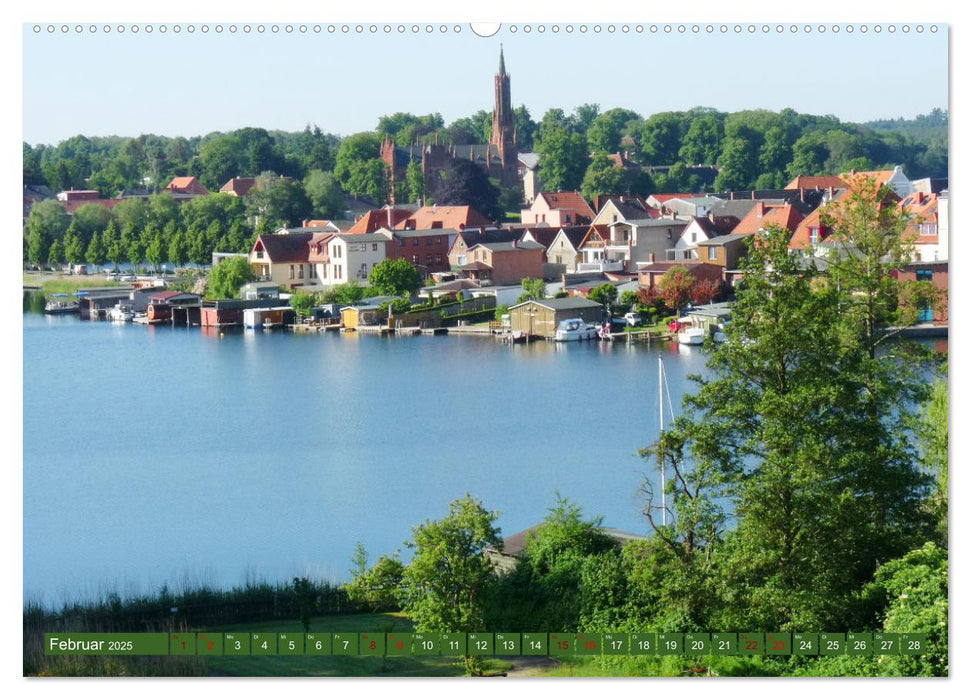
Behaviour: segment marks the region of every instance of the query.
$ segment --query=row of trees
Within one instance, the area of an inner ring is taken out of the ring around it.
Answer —
[[[519,151],[536,150],[540,155],[540,176],[546,190],[582,190],[588,198],[604,193],[631,192],[646,195],[654,191],[717,190],[782,187],[793,175],[829,174],[902,163],[911,177],[947,175],[947,111],[936,110],[932,115],[876,123],[871,127],[840,122],[836,117],[756,110],[727,113],[708,108],[654,114],[646,118],[629,109],[617,108],[601,112],[598,104],[582,104],[569,114],[558,108],[549,109],[537,123],[523,105],[515,109]],[[124,188],[164,186],[174,175],[195,175],[208,189],[215,190],[231,178],[271,171],[304,183],[305,194],[321,216],[333,216],[339,192],[369,196],[380,202],[389,199],[387,169],[379,157],[382,140],[389,135],[399,146],[435,141],[455,144],[488,143],[492,113],[482,110],[445,126],[440,114],[418,116],[402,112],[379,118],[376,129],[340,137],[310,126],[298,133],[249,128],[191,138],[144,135],[135,138],[75,136],[54,146],[22,144],[24,184],[50,186],[53,190],[96,189],[105,197],[113,197]],[[419,163],[415,160],[395,193],[396,201],[439,200],[437,183],[427,191]],[[720,173],[713,183],[691,174],[686,167],[699,164],[718,167]],[[635,165],[618,168],[606,155],[624,151]],[[640,166],[675,166],[651,178]]]
[[[826,273],[798,263],[788,249],[789,231],[771,228],[756,238],[739,288],[726,343],[712,350],[708,367],[675,423],[640,453],[668,473],[664,506],[652,478],[644,481],[644,512],[652,535],[621,548],[569,503],[557,503],[510,573],[498,577],[484,550],[501,542],[494,515],[469,496],[454,502],[446,518],[414,528],[411,564],[362,570],[369,591],[380,590],[414,619],[419,630],[619,631],[858,630],[928,633],[930,648],[923,656],[710,660],[717,672],[780,675],[947,675],[947,385],[927,350],[899,341],[892,329],[914,320],[918,307],[935,301],[935,292],[919,283],[901,283],[893,274],[910,256],[901,236],[906,222],[884,188],[858,180],[848,196],[828,206],[824,218],[838,244]],[[642,673],[654,660],[629,660]],[[676,673],[697,663],[686,657]]]

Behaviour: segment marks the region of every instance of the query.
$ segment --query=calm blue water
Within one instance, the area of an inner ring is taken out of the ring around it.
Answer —
[[[401,549],[416,523],[445,516],[450,501],[468,492],[499,513],[498,524],[507,536],[540,522],[559,491],[611,527],[647,533],[638,488],[652,466],[636,455],[657,433],[657,355],[663,354],[675,407],[688,387],[685,375],[704,371],[704,355],[697,347],[543,343],[511,347],[486,339],[449,336],[384,338],[351,334],[217,333],[181,328],[119,325],[24,313],[24,595],[52,604],[109,590],[149,593],[162,584],[205,583],[230,587],[254,578],[276,581],[303,574],[345,581],[356,542],[364,543],[372,558]]]

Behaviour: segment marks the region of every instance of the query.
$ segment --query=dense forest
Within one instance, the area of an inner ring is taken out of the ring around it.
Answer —
[[[400,112],[381,117],[373,130],[341,137],[310,126],[297,133],[250,127],[200,136],[73,137],[54,145],[23,143],[23,184],[48,187],[54,192],[72,189],[96,189],[103,198],[115,198],[124,190],[159,191],[175,176],[194,175],[213,193],[233,177],[261,177],[261,185],[240,202],[215,194],[180,211],[155,197],[121,204],[109,214],[84,206],[74,215],[78,235],[73,258],[113,221],[117,233],[139,238],[147,250],[158,235],[163,258],[190,260],[203,264],[215,246],[228,251],[246,250],[256,231],[296,225],[306,218],[343,218],[346,195],[367,196],[379,204],[389,200],[389,177],[379,154],[383,138],[390,137],[400,146],[438,141],[458,145],[488,142],[492,112],[482,110],[446,125],[439,113],[419,116]],[[539,176],[545,191],[578,189],[589,198],[601,194],[782,188],[793,177],[902,166],[909,178],[946,177],[948,170],[947,111],[936,110],[911,120],[887,120],[860,125],[841,122],[837,117],[754,110],[727,113],[700,107],[683,112],[664,112],[645,117],[623,107],[602,111],[597,104],[584,104],[569,113],[553,108],[537,123],[523,105],[514,110],[519,150],[539,153]],[[396,184],[395,202],[475,203],[498,219],[517,210],[523,194],[518,188],[502,188],[459,167],[447,171],[439,185],[429,191],[416,163]],[[60,242],[59,259],[66,259],[68,219],[41,202],[39,214],[28,219],[24,234],[24,260],[45,263],[53,242]],[[184,239],[174,245],[175,258],[168,251],[179,231]],[[622,154],[621,166],[607,154]],[[121,261],[133,259],[117,249]],[[137,245],[126,246],[137,257]],[[33,252],[28,242],[35,232]]]

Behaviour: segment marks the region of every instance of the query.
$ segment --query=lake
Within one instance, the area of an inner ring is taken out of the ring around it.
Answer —
[[[595,342],[506,346],[487,338],[452,336],[385,337],[335,333],[300,335],[287,332],[217,332],[211,329],[122,325],[38,314],[26,303],[23,317],[24,385],[24,597],[50,604],[117,591],[123,595],[154,592],[160,585],[206,584],[229,587],[251,580],[282,581],[297,575],[347,580],[356,542],[363,543],[372,557],[401,550],[416,524],[445,516],[450,502],[468,492],[499,513],[497,524],[507,536],[539,523],[560,494],[581,505],[586,517],[602,516],[606,526],[648,534],[639,487],[653,466],[635,454],[658,434],[658,354],[663,357],[675,408],[690,385],[685,375],[704,371],[704,352],[670,343],[628,346]]]

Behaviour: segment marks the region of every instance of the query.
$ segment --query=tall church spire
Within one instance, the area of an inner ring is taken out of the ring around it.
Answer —
[[[517,150],[515,125],[510,92],[510,76],[506,73],[502,45],[500,44],[499,72],[495,77],[495,107],[493,115],[492,131],[490,139],[490,148],[495,147],[498,152],[503,171],[502,180],[504,185],[508,185],[515,181],[517,168]]]

